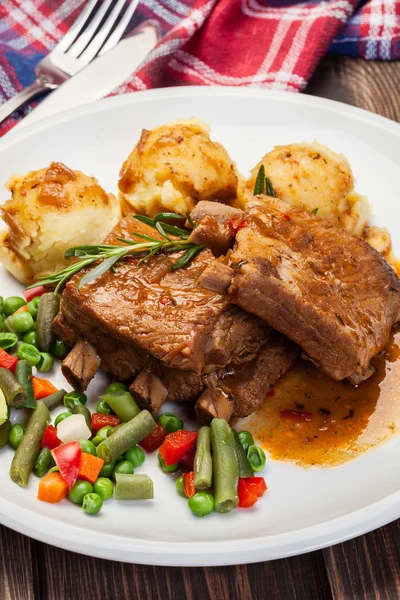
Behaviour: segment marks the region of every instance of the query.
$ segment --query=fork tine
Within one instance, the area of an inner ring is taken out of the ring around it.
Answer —
[[[118,0],[118,1],[107,19],[95,36],[89,45],[85,50],[80,57],[80,59],[87,64],[96,56],[104,43],[114,24],[121,13],[124,6],[127,0]]]
[[[91,40],[100,24],[103,18],[111,4],[112,4],[113,0],[102,0],[98,9],[94,17],[89,24],[83,33],[79,37],[77,40],[67,52],[68,56],[74,57],[78,57],[84,50]]]
[[[64,52],[68,49],[75,40],[89,18],[93,10],[97,3],[97,0],[90,0],[80,15],[60,42],[56,46],[57,51]]]
[[[98,54],[103,55],[114,47],[120,40],[122,36],[127,28],[132,17],[139,3],[139,0],[132,0],[128,8],[124,14],[122,18],[107,41]]]

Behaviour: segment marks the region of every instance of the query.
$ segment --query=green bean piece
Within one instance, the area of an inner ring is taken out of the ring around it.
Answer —
[[[54,360],[52,356],[48,353],[40,353],[41,359],[40,363],[37,366],[38,371],[43,372],[47,372],[51,371],[54,365]]]
[[[7,402],[8,406],[16,408],[20,408],[24,406],[27,400],[27,394],[24,388],[10,371],[6,369],[0,367],[0,387],[3,392]]]
[[[199,517],[203,517],[209,514],[214,511],[214,504],[215,506],[214,498],[211,494],[203,491],[197,492],[188,499],[188,505],[190,509],[193,514]]]
[[[266,457],[265,453],[262,448],[255,445],[251,445],[247,451],[247,457],[249,464],[250,462],[251,467],[254,472],[260,472],[264,467],[266,463]]]
[[[176,486],[176,490],[179,495],[183,497],[186,497],[185,490],[184,492],[184,487],[183,476],[182,475],[176,480],[175,484]]]
[[[143,410],[133,419],[123,424],[97,447],[97,455],[104,460],[105,464],[115,461],[119,456],[123,454],[131,447],[137,444],[141,441],[155,429],[155,422],[152,416],[147,410]]]
[[[184,424],[183,420],[172,413],[165,412],[161,415],[158,420],[161,425],[166,429],[168,433],[172,433],[184,428]]]
[[[119,390],[106,393],[100,396],[100,399],[108,405],[122,422],[127,422],[136,417],[140,413],[140,409],[130,393],[128,391]]]
[[[51,345],[50,350],[54,357],[61,360],[65,358],[71,349],[61,340],[62,339],[57,338],[52,341]]]
[[[40,298],[39,308],[36,321],[37,331],[37,337],[39,349],[43,352],[50,352],[52,342],[55,338],[52,329],[52,323],[59,311],[60,297],[52,292],[49,292],[42,295]]]
[[[35,464],[33,471],[36,476],[40,478],[44,476],[54,464],[54,461],[52,457],[51,452],[48,447],[44,447],[40,452]]]
[[[199,429],[196,444],[196,451],[194,461],[194,484],[197,490],[204,490],[210,488],[212,484],[212,465],[210,433],[210,429],[207,425]]]
[[[2,331],[4,327],[4,317],[0,312],[0,331]]]
[[[26,393],[27,398],[23,406],[27,408],[36,408],[37,403],[34,395],[32,381],[32,368],[28,361],[24,360],[19,360],[16,366],[15,372],[15,376],[17,380],[23,387]]]
[[[81,394],[77,392],[73,391],[74,392],[69,392],[65,394],[63,401],[66,408],[72,412],[73,412],[75,407],[79,405],[85,405],[87,402],[87,397],[85,394]]]
[[[110,384],[109,385],[106,389],[106,393],[112,393],[116,391],[126,391],[129,389],[128,388],[124,383],[118,382],[114,382]]]
[[[238,433],[239,440],[246,453],[249,447],[249,446],[254,445],[254,441],[253,437],[251,433],[245,430],[243,430],[239,432]]]
[[[63,403],[63,399],[67,392],[63,389],[61,389],[46,397],[41,400],[47,407],[49,411],[53,410],[59,406]]]
[[[144,462],[145,460],[145,455],[144,451],[137,445],[130,448],[126,451],[124,456],[125,460],[127,460],[132,463],[134,468],[140,467]]]
[[[39,351],[36,347],[26,343],[22,343],[17,352],[17,356],[19,360],[25,360],[29,362],[33,366],[37,366],[41,360],[41,356]]]
[[[4,350],[8,350],[12,348],[17,344],[18,340],[18,336],[14,333],[8,332],[3,332],[5,333],[0,333],[0,347]]]
[[[18,333],[25,333],[31,330],[34,325],[34,321],[32,317],[29,312],[21,312],[13,316],[13,324],[14,330]]]
[[[25,300],[22,298],[18,296],[12,296],[7,298],[6,298],[3,303],[2,310],[5,315],[8,316],[12,315],[14,313],[20,308],[26,304]]]
[[[233,434],[235,443],[235,449],[239,470],[239,477],[253,477],[253,470],[250,464],[245,451],[240,441],[238,433],[235,429],[231,429]]]
[[[100,495],[96,493],[88,493],[83,497],[82,507],[85,512],[89,514],[96,514],[102,509],[103,501]]]
[[[16,345],[11,349],[8,350],[8,353],[12,355],[17,357],[19,349],[23,344],[23,342],[19,341],[18,341]]]
[[[83,404],[79,404],[75,406],[73,410],[73,414],[80,414],[84,416],[87,425],[90,431],[92,430],[92,421],[91,414],[88,408],[87,407],[82,405]]]
[[[15,449],[17,449],[20,443],[25,432],[25,430],[23,426],[19,424],[14,424],[10,429],[9,431],[8,440],[9,445]]]
[[[102,414],[112,415],[115,414],[114,412],[109,405],[105,402],[101,400],[100,400],[96,406],[96,412]]]
[[[50,414],[46,406],[43,402],[39,402],[36,409],[32,412],[27,425],[25,433],[14,455],[10,470],[10,476],[12,480],[20,486],[24,487],[28,484],[28,480],[40,452],[41,441],[48,422],[50,419]]]
[[[179,464],[177,463],[171,465],[167,465],[159,452],[158,454],[158,458],[159,464],[163,472],[168,474],[169,473],[173,473],[179,470]]]
[[[148,475],[142,474],[122,474],[116,473],[115,478],[116,483],[115,490],[115,495],[118,500],[137,500],[154,499],[154,488],[152,479]]]
[[[0,426],[0,449],[4,447],[7,444],[9,436],[9,433],[11,429],[11,421],[7,420],[1,425]]]
[[[40,297],[35,297],[27,304],[28,310],[31,315],[34,319],[36,319],[38,313],[40,301]]]
[[[210,425],[211,443],[213,454],[213,479],[215,495],[215,511],[219,513],[227,513],[238,506],[238,488],[239,470],[235,450],[234,438],[229,424],[223,419],[214,418]]]
[[[33,346],[37,347],[37,335],[35,330],[31,330],[26,333],[22,336],[22,342]]]

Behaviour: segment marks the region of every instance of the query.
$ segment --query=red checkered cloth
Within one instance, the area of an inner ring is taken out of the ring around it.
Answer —
[[[293,91],[304,90],[318,62],[328,50],[361,56],[368,59],[394,59],[400,57],[400,0],[369,0],[360,4],[359,0],[313,0],[302,2],[286,0],[141,0],[132,22],[132,28],[147,18],[156,18],[160,23],[164,37],[139,70],[114,93],[123,93],[170,85],[218,85],[251,86]],[[34,67],[59,41],[77,17],[85,2],[78,0],[0,0],[0,101],[6,100],[35,79]],[[16,113],[0,126],[1,136],[34,106],[33,102]]]

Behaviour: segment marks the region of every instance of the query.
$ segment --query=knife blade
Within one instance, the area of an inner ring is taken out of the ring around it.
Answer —
[[[130,36],[120,41],[115,47],[91,62],[88,66],[72,77],[51,93],[19,123],[14,127],[13,131],[49,116],[73,107],[101,99],[125,81],[131,74],[135,72],[160,39],[160,31],[157,23],[153,21],[148,21],[139,26]]]

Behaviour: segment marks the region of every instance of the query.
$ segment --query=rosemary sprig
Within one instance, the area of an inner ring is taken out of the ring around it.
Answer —
[[[272,197],[276,197],[276,194],[269,178],[265,176],[265,168],[263,164],[261,164],[256,179],[254,188],[253,195],[257,195],[266,193],[266,195]]]
[[[78,283],[78,290],[84,285],[93,281],[109,270],[115,271],[114,265],[126,256],[135,255],[142,256],[136,266],[140,266],[144,262],[160,252],[166,253],[183,251],[182,256],[172,265],[171,269],[176,270],[186,266],[203,247],[188,241],[190,232],[165,222],[163,220],[182,220],[186,217],[173,213],[159,213],[153,218],[140,215],[133,215],[136,219],[155,229],[162,236],[162,240],[150,236],[133,232],[132,235],[144,241],[136,241],[131,239],[117,238],[126,245],[111,245],[103,244],[90,246],[86,245],[78,246],[68,249],[65,253],[65,258],[77,258],[75,262],[59,272],[47,277],[39,278],[40,285],[55,285],[55,294],[74,275],[84,268],[94,263],[99,263],[84,275]],[[193,222],[187,214],[190,227],[194,226]],[[36,282],[26,289],[37,286]]]

